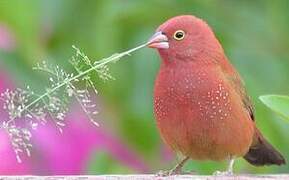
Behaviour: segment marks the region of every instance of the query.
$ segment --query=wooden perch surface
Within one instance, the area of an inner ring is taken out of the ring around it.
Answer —
[[[236,180],[234,179],[241,180],[249,180],[253,179],[262,180],[289,180],[289,174],[264,175],[246,175],[222,176],[211,176],[189,175],[183,175],[164,177],[160,177],[153,175],[148,174],[148,175],[144,174],[142,175],[111,175],[79,176],[0,176],[0,180],[54,180],[168,180],[172,179],[181,180],[188,180],[192,179],[201,180]]]

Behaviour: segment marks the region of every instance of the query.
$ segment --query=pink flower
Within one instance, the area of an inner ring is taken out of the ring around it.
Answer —
[[[15,154],[12,148],[8,134],[2,129],[0,129],[0,175],[7,174],[19,175],[30,171],[30,164],[29,162],[25,160],[24,163],[19,164],[16,159]],[[5,91],[7,88],[11,88],[13,87],[9,80],[9,79],[5,74],[4,70],[0,69],[0,93]],[[4,111],[2,107],[3,103],[4,102],[0,101],[0,120],[2,121],[7,118],[7,113],[5,112]]]
[[[99,127],[94,126],[88,119],[78,106],[74,106],[73,109],[66,118],[66,125],[63,129],[63,135],[58,131],[54,124],[50,122],[43,126],[39,126],[37,130],[33,131],[32,144],[33,144],[31,157],[22,156],[22,164],[18,163],[8,135],[3,129],[0,129],[0,175],[22,175],[29,174],[50,175],[73,174],[85,174],[91,158],[95,153],[105,151],[111,158],[125,166],[138,172],[147,172],[148,168],[136,154],[122,143],[120,139],[105,130],[103,126]],[[15,46],[15,39],[8,27],[3,24],[0,24],[0,48],[10,52]],[[0,93],[6,91],[6,89],[14,89],[13,85],[7,75],[8,73],[3,70],[0,65]],[[0,101],[0,123],[8,118],[7,114],[2,107],[4,102]]]
[[[24,160],[24,163],[19,164],[16,160],[14,151],[13,151],[10,143],[9,138],[5,131],[1,130],[0,131],[0,174],[3,175],[20,175],[26,172],[30,172],[31,166],[30,168],[30,164],[28,161]]]
[[[138,172],[147,172],[148,168],[136,154],[122,143],[117,137],[104,130],[104,127],[96,127],[89,121],[79,107],[75,106],[66,118],[66,125],[63,129],[63,134],[59,132],[51,121],[45,125],[39,126],[37,130],[33,131],[32,143],[33,145],[31,154],[31,157],[24,157],[21,164],[17,163],[15,155],[9,140],[8,136],[4,130],[0,128],[0,175],[26,175],[24,174],[42,175],[85,174],[89,162],[94,153],[106,151],[111,158],[125,166]],[[4,91],[12,86],[6,74],[0,68],[0,93]],[[0,102],[0,119],[3,121],[6,117],[2,107],[2,102]]]
[[[88,120],[83,112],[75,108],[75,110],[67,116],[67,125],[63,130],[62,134],[51,124],[39,128],[34,134],[34,142],[37,146],[32,154],[41,154],[41,157],[37,157],[39,162],[43,166],[40,171],[36,171],[35,173],[40,174],[85,174],[87,165],[94,153],[101,151],[107,152],[112,158],[126,166],[139,172],[147,172],[148,169],[144,163],[139,159],[137,155],[130,150],[114,136],[104,130],[103,127],[97,127]],[[47,170],[48,171],[43,173],[43,170]]]

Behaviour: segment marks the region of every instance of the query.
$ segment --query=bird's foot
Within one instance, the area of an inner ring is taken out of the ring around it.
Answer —
[[[173,169],[169,170],[162,170],[157,173],[156,176],[161,177],[171,176],[178,175],[193,175],[197,174],[193,171],[183,171],[180,169]]]
[[[213,176],[232,176],[233,174],[233,172],[231,171],[215,171],[213,174]]]
[[[178,172],[176,172],[172,170],[161,170],[155,175],[159,177],[163,177],[177,175],[180,173]]]
[[[184,174],[195,174],[192,172],[184,172],[183,173],[182,168],[187,160],[190,158],[188,156],[186,157],[172,169],[168,171],[160,171],[155,175],[158,176],[164,177],[167,176],[179,175]]]

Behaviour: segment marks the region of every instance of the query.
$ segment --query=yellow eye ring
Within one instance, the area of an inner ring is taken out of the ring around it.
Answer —
[[[177,30],[174,34],[174,36],[173,36],[175,40],[181,41],[180,40],[184,39],[185,35],[185,32],[182,30]]]

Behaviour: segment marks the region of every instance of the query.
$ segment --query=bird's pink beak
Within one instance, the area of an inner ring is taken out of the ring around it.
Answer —
[[[158,32],[157,32],[151,37],[147,43],[147,45],[149,48],[164,49],[168,49],[169,47],[168,39],[166,35],[165,35],[160,31]]]

